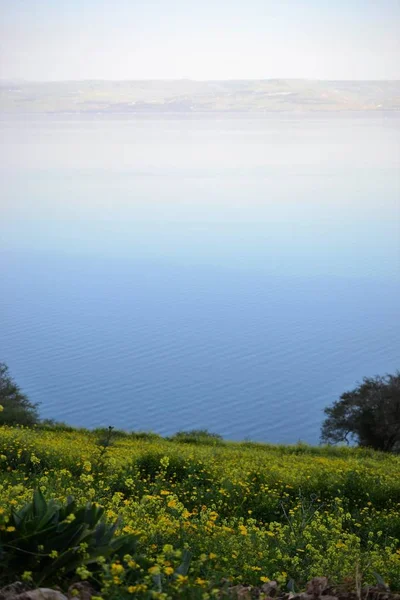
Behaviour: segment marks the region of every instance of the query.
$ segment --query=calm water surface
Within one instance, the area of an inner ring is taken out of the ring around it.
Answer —
[[[14,376],[33,401],[41,402],[41,415],[83,426],[111,425],[129,429],[150,429],[168,435],[180,429],[205,427],[234,439],[248,438],[274,442],[318,441],[323,408],[366,375],[382,374],[400,368],[400,117],[394,114],[352,115],[274,115],[257,118],[245,116],[140,117],[68,116],[0,118],[0,287],[0,360],[7,362]]]

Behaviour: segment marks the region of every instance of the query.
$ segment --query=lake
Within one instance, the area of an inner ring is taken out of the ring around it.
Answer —
[[[106,426],[171,434],[179,430],[206,428],[227,438],[286,443],[318,442],[324,408],[366,376],[394,372],[400,365],[400,113],[296,114],[273,113],[262,116],[236,115],[145,116],[79,115],[24,116],[0,119],[0,282],[0,358],[32,401],[40,402],[40,415],[85,427]]]

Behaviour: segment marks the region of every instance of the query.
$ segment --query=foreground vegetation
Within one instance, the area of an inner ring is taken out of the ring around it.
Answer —
[[[363,449],[298,446],[272,446],[250,443],[231,443],[198,432],[188,436],[181,434],[169,441],[153,435],[105,431],[92,432],[58,428],[26,428],[2,426],[0,430],[0,585],[22,578],[32,584],[65,586],[76,579],[90,580],[102,598],[211,598],[223,588],[240,583],[260,585],[274,579],[284,588],[299,590],[314,576],[325,575],[334,583],[371,584],[384,581],[394,590],[400,590],[400,456]],[[34,490],[38,490],[31,505]]]

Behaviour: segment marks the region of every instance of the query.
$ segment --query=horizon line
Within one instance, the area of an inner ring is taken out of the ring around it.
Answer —
[[[216,79],[207,79],[186,77],[176,78],[119,78],[115,79],[109,78],[79,78],[75,79],[71,78],[63,79],[33,79],[6,77],[0,77],[0,82],[38,83],[56,83],[85,82],[149,82],[153,81],[162,82],[181,82],[185,81],[192,82],[214,83],[225,82],[250,82],[273,81],[301,81],[324,82],[328,83],[337,82],[367,82],[371,83],[378,82],[391,82],[395,83],[400,82],[400,78],[394,79],[389,79],[385,78],[379,79],[374,79],[334,78],[326,79],[302,77],[277,77],[255,78],[238,78]]]

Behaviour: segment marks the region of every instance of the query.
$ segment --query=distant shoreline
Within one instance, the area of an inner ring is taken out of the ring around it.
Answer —
[[[151,114],[155,113],[184,115],[201,113],[220,114],[240,113],[254,115],[269,113],[292,113],[307,114],[317,112],[341,113],[348,112],[400,111],[400,81],[331,81],[286,79],[252,80],[201,81],[179,80],[29,82],[23,81],[0,81],[0,113],[64,114],[71,113],[100,114]]]

